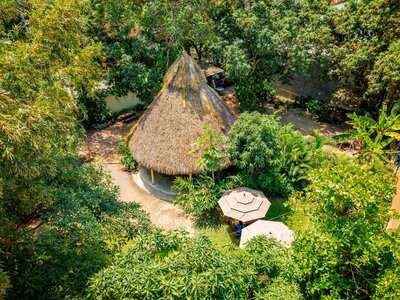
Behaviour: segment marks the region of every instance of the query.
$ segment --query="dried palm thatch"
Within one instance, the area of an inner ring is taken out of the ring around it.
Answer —
[[[198,158],[192,152],[192,146],[201,133],[206,122],[226,135],[235,118],[216,92],[208,85],[205,77],[199,66],[188,54],[184,53],[171,66],[165,75],[162,89],[147,110],[139,120],[133,132],[129,142],[129,147],[133,155],[140,165],[163,174],[172,175],[185,175],[198,173],[199,169],[196,163]]]

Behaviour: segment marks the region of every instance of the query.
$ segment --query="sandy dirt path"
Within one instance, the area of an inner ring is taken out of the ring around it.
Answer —
[[[147,212],[152,223],[166,230],[183,229],[187,231],[192,235],[194,234],[194,228],[190,219],[180,208],[169,202],[156,198],[147,192],[143,190],[135,184],[130,173],[125,171],[123,166],[119,163],[109,163],[105,162],[105,168],[110,174],[114,182],[119,188],[119,197],[122,202],[135,202],[139,203],[142,209]]]
[[[103,160],[105,169],[109,172],[115,185],[119,188],[119,197],[122,202],[135,202],[139,203],[142,209],[147,212],[152,223],[166,230],[185,229],[193,236],[194,230],[190,217],[184,213],[181,209],[172,203],[157,198],[140,188],[133,180],[130,172],[127,172],[120,162],[118,151],[118,143],[123,140],[134,124],[134,122],[127,124],[119,121],[114,124],[101,130],[91,130],[87,132],[85,148],[84,146],[79,153],[93,159],[99,157]]]

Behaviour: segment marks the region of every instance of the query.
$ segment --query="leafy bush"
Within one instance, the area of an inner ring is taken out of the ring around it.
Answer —
[[[96,92],[91,95],[86,91],[83,88],[78,95],[78,102],[80,106],[81,112],[83,115],[83,119],[82,123],[87,127],[90,127],[97,124],[101,124],[106,122],[110,119],[112,115],[110,111],[108,110],[105,99],[106,97],[106,92]]]
[[[267,288],[263,289],[256,293],[255,299],[258,300],[272,299],[275,300],[300,300],[304,299],[302,294],[298,285],[281,278],[277,278],[277,279],[272,281]]]
[[[122,142],[119,145],[119,153],[121,157],[121,163],[125,166],[128,171],[133,172],[131,171],[136,171],[138,167],[138,163],[137,162],[133,157],[127,144],[128,143]]]
[[[289,125],[282,125],[275,115],[265,115],[258,113],[243,113],[233,126],[230,132],[229,151],[231,159],[235,164],[243,173],[248,185],[252,186],[256,188],[260,188],[270,194],[281,194],[285,195],[290,193],[296,189],[304,187],[306,180],[306,175],[311,168],[317,166],[322,157],[319,149],[320,145],[305,140],[303,136]]]
[[[211,173],[213,179],[215,178],[214,173],[222,168],[227,161],[225,150],[225,136],[223,136],[221,132],[217,130],[209,124],[205,124],[202,134],[197,139],[191,152],[191,153],[200,158],[196,162],[201,171],[207,173]]]
[[[276,92],[272,84],[265,80],[259,80],[253,76],[248,76],[239,79],[237,83],[235,88],[235,92],[238,98],[241,111],[265,111],[264,106],[266,101],[271,97],[275,96]]]
[[[312,115],[322,119],[322,118],[326,117],[328,106],[327,107],[327,102],[325,100],[317,99],[311,97],[297,96],[295,100],[295,104],[301,107],[306,109]]]
[[[228,79],[232,81],[238,82],[241,78],[245,78],[250,75],[251,70],[251,66],[248,61],[248,59],[245,52],[241,49],[239,45],[229,45],[223,48],[223,59]]]
[[[394,157],[392,148],[400,138],[400,102],[393,106],[390,112],[385,104],[379,111],[379,114],[377,120],[368,115],[361,116],[354,113],[348,116],[350,120],[349,123],[353,127],[351,132],[335,136],[335,139],[340,141],[345,140],[357,140],[361,142],[361,149],[360,153],[361,157],[369,159],[376,156],[384,160],[391,156]]]
[[[91,298],[120,299],[202,299],[243,299],[247,289],[245,271],[242,271],[243,276],[237,276],[238,272],[242,268],[238,262],[225,256],[214,248],[208,240],[202,237],[194,240],[188,240],[178,245],[176,251],[155,250],[141,250],[134,247],[118,257],[112,266],[105,269],[92,278],[89,290]],[[160,251],[164,254],[160,257]]]
[[[188,213],[194,216],[198,225],[202,225],[208,222],[217,221],[219,216],[216,212],[217,202],[224,193],[228,190],[237,187],[241,185],[240,177],[236,176],[233,176],[221,179],[213,179],[212,177],[202,174],[192,179],[178,176],[174,182],[173,188],[177,195],[175,202],[183,208]]]
[[[3,271],[1,261],[0,262],[0,299],[3,299],[5,296],[8,288],[9,289],[11,286],[9,277],[7,273]],[[3,256],[3,253],[2,254]]]
[[[93,276],[90,281],[89,294],[90,298],[119,299],[251,299],[254,294],[259,295],[260,300],[262,294],[272,295],[271,299],[282,299],[283,295],[275,295],[278,288],[286,292],[288,288],[293,288],[294,295],[298,294],[298,287],[295,282],[284,275],[291,266],[286,252],[274,242],[262,237],[251,241],[245,251],[236,251],[234,255],[230,252],[225,253],[217,250],[209,240],[204,237],[200,237],[193,239],[184,239],[178,237],[179,241],[172,246],[163,247],[160,243],[166,243],[166,240],[177,239],[173,234],[168,235],[164,234],[153,240],[150,247],[146,245],[136,244],[121,255],[117,256],[112,265]],[[283,281],[289,283],[285,290]]]
[[[399,276],[400,272],[400,268],[397,264],[397,266],[393,266],[384,271],[379,274],[379,278],[375,287],[374,288],[374,292],[373,299],[400,299],[400,280]]]
[[[308,298],[350,299],[365,299],[373,297],[376,287],[378,293],[385,293],[385,299],[395,299],[396,289],[389,288],[388,282],[398,285],[399,281],[392,275],[398,270],[399,260],[398,250],[399,244],[398,233],[391,234],[386,231],[386,225],[390,215],[390,205],[394,192],[394,180],[390,170],[378,163],[371,165],[364,165],[353,161],[347,158],[337,161],[329,162],[320,168],[311,171],[308,177],[311,183],[303,193],[296,193],[291,197],[290,204],[294,212],[289,221],[296,234],[296,239],[293,246],[294,258],[301,272],[302,284]]]

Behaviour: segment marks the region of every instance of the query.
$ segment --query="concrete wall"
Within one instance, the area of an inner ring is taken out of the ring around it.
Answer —
[[[168,201],[172,201],[176,198],[176,193],[172,191],[172,185],[175,178],[174,176],[169,176],[158,173],[154,171],[153,176],[154,174],[154,182],[152,182],[151,174],[150,170],[143,167],[140,167],[139,171],[139,175],[146,189],[157,198]]]
[[[130,92],[125,96],[119,97],[118,96],[110,95],[105,98],[106,104],[111,113],[117,113],[123,110],[131,108],[140,103],[140,101],[134,93]]]

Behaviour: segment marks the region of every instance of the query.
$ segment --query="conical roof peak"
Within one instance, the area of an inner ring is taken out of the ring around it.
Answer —
[[[191,56],[184,53],[171,65],[163,79],[163,87],[147,110],[139,120],[129,142],[129,146],[135,159],[143,166],[165,174],[174,175],[193,174],[199,172],[196,163],[197,158],[191,154],[192,146],[201,133],[205,124],[209,124],[223,133],[227,133],[234,121],[234,117],[215,90],[209,86],[201,69]]]

